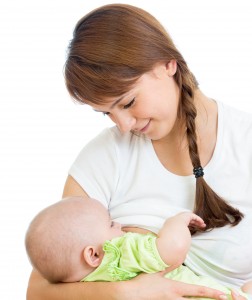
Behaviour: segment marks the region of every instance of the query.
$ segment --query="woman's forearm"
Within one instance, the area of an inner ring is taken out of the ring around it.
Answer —
[[[108,300],[116,300],[118,299],[123,300],[130,299],[130,291],[126,285],[130,285],[130,282],[90,282],[65,283],[51,284],[40,275],[37,271],[33,271],[31,274],[28,286],[27,293],[27,300],[73,300],[83,300],[87,299],[91,300],[101,300],[99,299]]]
[[[168,279],[164,277],[165,272],[161,272],[150,274],[142,274],[131,280],[118,282],[96,282],[74,283],[50,284],[38,274],[35,270],[31,275],[27,293],[27,300],[94,300],[98,299],[109,300],[136,300],[145,299],[158,300],[181,299],[189,299],[190,296],[197,297],[204,297],[218,299],[224,299],[224,293],[202,286],[186,284],[181,282]],[[247,300],[243,297],[234,295],[232,300]]]

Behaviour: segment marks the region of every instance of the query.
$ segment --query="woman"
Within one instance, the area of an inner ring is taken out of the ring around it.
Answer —
[[[148,13],[138,8],[126,5],[107,5],[93,11],[79,21],[75,29],[65,68],[66,84],[69,92],[79,102],[88,104],[95,110],[109,116],[117,126],[104,131],[83,149],[71,168],[65,186],[63,196],[86,195],[99,200],[107,206],[113,219],[123,224],[131,231],[142,231],[146,229],[157,232],[166,218],[182,210],[193,210],[205,220],[207,233],[194,233],[191,250],[185,262],[196,273],[208,275],[222,282],[236,287],[252,278],[252,260],[251,256],[252,244],[247,238],[252,228],[252,221],[247,212],[252,208],[251,200],[252,192],[252,124],[251,117],[232,109],[205,96],[199,89],[195,78],[188,68],[185,61],[162,26]],[[164,278],[162,273],[150,275],[142,275],[130,281],[117,283],[81,283],[52,285],[45,281],[37,272],[33,270],[28,290],[28,299],[183,299],[187,296],[200,296],[219,299],[226,299],[220,292],[205,288],[171,281]],[[232,299],[244,299],[234,293]]]

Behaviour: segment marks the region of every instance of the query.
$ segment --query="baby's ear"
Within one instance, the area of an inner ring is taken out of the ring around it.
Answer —
[[[90,266],[94,268],[98,267],[100,265],[103,256],[101,252],[103,252],[95,246],[88,246],[83,250],[83,254],[85,262]]]

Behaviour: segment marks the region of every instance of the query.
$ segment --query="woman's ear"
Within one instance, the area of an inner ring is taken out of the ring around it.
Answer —
[[[177,70],[177,61],[174,59],[173,59],[166,64],[166,69],[169,77],[170,77],[174,76]]]
[[[103,257],[102,252],[102,251],[97,248],[99,247],[93,246],[87,246],[83,251],[83,256],[86,263],[91,267],[95,268],[99,266],[101,262]]]

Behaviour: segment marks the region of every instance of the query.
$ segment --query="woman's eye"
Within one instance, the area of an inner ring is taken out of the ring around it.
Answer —
[[[130,108],[134,103],[135,102],[135,98],[127,104],[126,105],[125,104],[123,108],[126,109]]]
[[[110,114],[109,112],[102,112],[103,115],[106,116]]]

